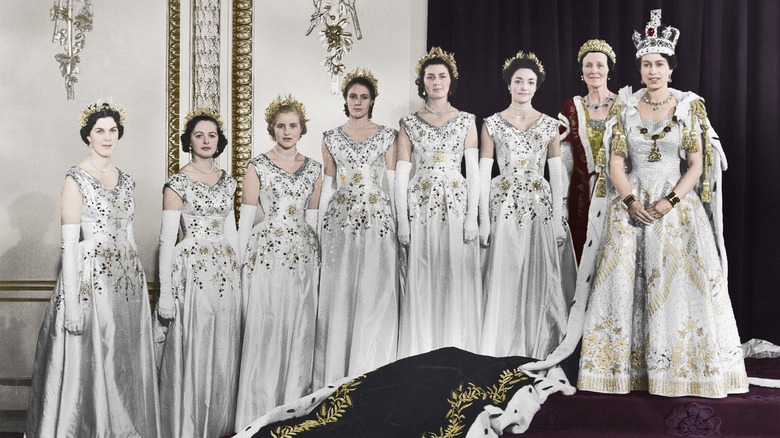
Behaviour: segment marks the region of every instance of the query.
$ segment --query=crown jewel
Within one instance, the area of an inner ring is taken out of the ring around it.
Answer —
[[[419,76],[422,71],[422,66],[429,60],[433,59],[438,58],[444,61],[450,68],[452,72],[452,76],[456,79],[458,78],[458,74],[457,67],[455,59],[453,55],[444,51],[439,47],[432,47],[427,55],[420,58],[417,63],[416,70],[416,74]]]
[[[342,83],[342,94],[346,93],[347,87],[350,83],[350,82],[356,78],[363,78],[372,84],[374,89],[375,97],[379,95],[378,82],[375,76],[369,70],[361,68],[356,69],[351,71],[347,74]]]
[[[506,59],[504,63],[502,68],[502,72],[506,70],[511,65],[513,61],[518,60],[526,59],[531,61],[535,63],[538,68],[539,72],[541,76],[545,76],[545,71],[543,66],[541,62],[536,55],[532,52],[526,53],[521,50],[514,57]]]
[[[92,103],[85,109],[83,111],[80,117],[80,123],[82,127],[86,127],[89,117],[98,112],[105,110],[109,110],[119,114],[119,124],[124,126],[125,122],[125,114],[123,109],[115,104],[103,103]]]
[[[616,62],[616,56],[612,48],[606,41],[599,39],[590,39],[583,44],[579,50],[577,57],[577,61],[581,62],[583,58],[587,53],[594,52],[599,52],[605,54],[612,62],[614,65]]]
[[[671,55],[675,55],[675,48],[679,35],[679,30],[671,26],[664,26],[663,30],[660,29],[661,25],[661,9],[650,10],[650,21],[646,24],[644,36],[634,30],[633,37],[633,41],[637,50],[636,54],[636,58],[640,58],[644,55],[650,53],[657,53]]]
[[[217,122],[218,127],[221,131],[223,124],[222,119],[218,113],[210,108],[203,107],[199,107],[192,110],[185,118],[185,126],[194,118],[200,116],[204,116],[212,118]]]

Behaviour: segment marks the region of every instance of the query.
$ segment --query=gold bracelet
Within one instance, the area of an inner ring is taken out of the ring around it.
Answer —
[[[632,194],[630,194],[626,196],[622,201],[626,207],[627,208],[629,208],[631,204],[637,200],[635,196]]]
[[[680,201],[680,199],[674,191],[672,191],[668,194],[664,198],[669,201],[672,207],[675,207]]]

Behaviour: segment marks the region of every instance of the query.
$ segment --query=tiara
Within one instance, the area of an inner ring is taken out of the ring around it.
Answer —
[[[616,63],[616,56],[612,48],[606,41],[599,39],[590,39],[583,44],[580,48],[577,57],[577,61],[581,62],[583,57],[590,52],[599,52],[604,54],[611,60],[613,64]]]
[[[636,59],[648,53],[657,53],[671,55],[675,55],[675,47],[680,34],[678,29],[671,26],[664,26],[664,30],[659,30],[661,23],[661,9],[650,10],[650,21],[646,23],[644,38],[635,30],[633,34],[633,41],[637,50]]]
[[[530,52],[526,54],[522,50],[517,53],[515,57],[506,59],[504,63],[502,68],[502,72],[506,70],[515,60],[520,60],[525,59],[530,60],[534,62],[538,68],[539,72],[541,76],[545,76],[545,71],[543,66],[541,62],[538,58],[534,53]]]
[[[194,118],[199,116],[203,116],[211,118],[216,120],[218,128],[221,130],[223,125],[222,119],[218,113],[210,108],[204,107],[199,107],[192,110],[185,118],[185,127]]]
[[[361,68],[357,68],[357,69],[350,71],[343,80],[341,88],[342,94],[346,92],[348,84],[353,80],[357,78],[362,78],[366,80],[371,83],[374,89],[374,97],[379,96],[378,87],[378,82],[375,76],[369,70]]]
[[[80,118],[80,123],[83,128],[88,124],[89,117],[96,113],[100,112],[104,110],[108,110],[117,113],[119,116],[119,124],[124,126],[125,120],[125,113],[123,109],[115,104],[103,103],[91,103],[87,108],[82,111]]]
[[[458,74],[457,67],[455,59],[453,55],[444,51],[439,47],[432,47],[427,55],[420,58],[417,63],[416,70],[416,74],[419,76],[422,71],[423,65],[429,60],[438,58],[445,62],[450,68],[452,72],[452,76],[456,79],[458,78]]]
[[[270,103],[265,112],[265,120],[269,125],[273,123],[276,116],[281,108],[287,106],[292,106],[300,116],[303,122],[309,121],[304,105],[290,95],[284,96],[286,97],[279,96]]]

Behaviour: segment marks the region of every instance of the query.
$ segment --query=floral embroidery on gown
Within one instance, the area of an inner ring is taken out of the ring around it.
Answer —
[[[308,157],[297,171],[290,173],[280,168],[262,153],[251,161],[260,180],[259,203],[264,213],[263,219],[255,225],[244,253],[242,265],[242,290],[244,306],[244,331],[236,419],[236,429],[241,428],[274,407],[308,394],[311,390],[320,257],[316,232],[305,222],[305,212],[322,168],[321,164]]]
[[[84,314],[84,326],[82,335],[66,333],[61,272],[39,332],[26,431],[27,437],[157,437],[159,429],[159,413],[151,317],[146,279],[135,244],[128,235],[135,210],[133,195],[136,182],[121,170],[117,186],[110,190],[81,168],[73,167],[67,173],[76,183],[83,197],[78,267],[79,298]]]
[[[165,332],[164,345],[160,352],[160,391],[162,436],[175,437],[221,437],[233,432],[238,380],[241,333],[241,299],[239,263],[234,249],[222,233],[227,214],[233,214],[233,197],[236,187],[236,181],[224,172],[214,186],[193,180],[180,173],[172,176],[166,183],[183,201],[181,221],[185,236],[176,246],[172,271],[172,289],[176,307],[176,317],[171,322],[156,317],[155,326]]]
[[[412,160],[416,170],[409,184],[408,199],[411,235],[406,270],[405,288],[402,292],[399,349],[400,358],[448,346],[452,346],[476,353],[481,328],[483,308],[478,238],[464,244],[464,223],[467,210],[467,183],[461,172],[465,138],[474,120],[474,114],[459,112],[439,128],[429,123],[415,113],[400,120],[412,143]]]
[[[324,216],[321,239],[322,259],[320,293],[317,326],[314,381],[317,388],[346,376],[352,376],[364,373],[395,360],[398,335],[398,295],[397,242],[394,217],[389,196],[381,186],[385,165],[385,152],[395,139],[398,131],[385,127],[380,127],[372,136],[358,144],[351,140],[340,127],[324,133],[324,142],[337,164],[337,189],[330,201]]]
[[[610,393],[625,393],[636,390],[667,396],[725,397],[727,393],[746,392],[748,386],[736,324],[728,292],[727,278],[713,229],[697,189],[680,198],[679,203],[653,225],[643,226],[632,221],[614,188],[609,194],[601,246],[598,250],[591,292],[585,319],[578,387],[585,390]],[[681,176],[680,166],[687,153],[683,146],[683,131],[703,132],[699,118],[691,127],[691,107],[704,107],[697,95],[671,90],[678,103],[675,116],[659,121],[642,121],[636,107],[644,89],[626,97],[621,90],[625,108],[619,115],[627,140],[628,181],[635,196],[646,207],[671,192]],[[653,134],[664,131],[665,135],[652,140]],[[660,156],[652,154],[654,141]]]
[[[544,168],[549,144],[558,133],[558,121],[544,114],[525,131],[519,131],[497,113],[484,121],[493,140],[501,173],[491,181],[489,206],[491,223],[490,245],[485,250],[485,265],[483,289],[486,296],[485,318],[480,345],[481,353],[496,356],[521,356],[544,358],[561,342],[566,329],[568,309],[562,285],[562,275],[576,272],[574,265],[563,272],[553,224],[552,194],[550,184],[544,177]]]

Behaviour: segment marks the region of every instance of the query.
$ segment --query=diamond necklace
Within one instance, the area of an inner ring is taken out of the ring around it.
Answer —
[[[602,108],[607,109],[609,105],[614,99],[610,94],[603,102],[594,104],[590,102],[587,95],[582,98],[583,106],[587,109],[593,109],[595,112]]]
[[[664,105],[670,101],[673,97],[671,93],[670,92],[667,98],[660,102],[654,102],[649,99],[646,92],[642,97],[642,101],[652,106],[653,111],[658,111],[659,107]]]

